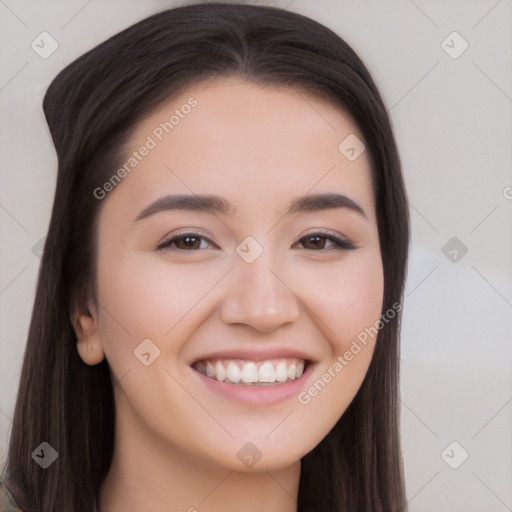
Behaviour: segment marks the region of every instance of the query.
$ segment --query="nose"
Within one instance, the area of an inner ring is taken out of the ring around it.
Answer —
[[[277,271],[271,268],[269,259],[264,257],[265,251],[261,256],[251,263],[240,260],[232,273],[232,281],[221,309],[221,319],[228,324],[243,324],[248,325],[262,333],[268,333],[285,324],[294,322],[298,319],[300,311],[299,301],[286,279]]]

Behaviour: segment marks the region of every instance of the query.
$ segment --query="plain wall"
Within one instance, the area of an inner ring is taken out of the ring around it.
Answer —
[[[512,5],[509,1],[359,0],[286,0],[262,3],[284,7],[319,20],[343,37],[358,53],[369,68],[388,106],[400,151],[410,203],[412,224],[412,247],[404,305],[401,357],[401,426],[407,489],[411,512],[512,511],[512,283],[512,65]],[[40,261],[36,245],[45,235],[49,221],[56,177],[56,158],[42,110],[42,98],[51,80],[63,67],[95,45],[146,16],[179,3],[170,1],[51,1],[39,2],[6,0],[0,3],[1,47],[0,105],[2,110],[0,212],[0,331],[0,456],[5,454]],[[56,51],[44,60],[30,45],[45,30],[59,43]]]

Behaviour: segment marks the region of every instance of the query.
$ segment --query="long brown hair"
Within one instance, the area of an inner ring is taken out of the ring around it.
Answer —
[[[95,295],[95,226],[100,203],[92,192],[108,180],[123,160],[125,144],[137,123],[157,106],[201,79],[234,76],[265,85],[286,85],[326,97],[352,117],[362,133],[370,159],[384,276],[383,313],[402,301],[409,246],[409,214],[399,158],[387,110],[368,71],[351,47],[331,30],[307,17],[274,7],[238,4],[204,3],[170,9],[146,18],[98,45],[62,70],[48,88],[43,105],[58,157],[58,173],[53,208],[42,259],[3,477],[19,506],[27,512],[48,511],[98,512],[98,493],[111,464],[114,442],[115,408],[112,381],[107,360],[96,366],[85,365],[78,355],[71,314],[87,294]],[[379,334],[371,364],[357,395],[330,433],[302,461],[298,501],[298,512],[394,512],[407,510],[399,435],[399,336],[401,315],[398,311],[393,321],[385,322]],[[45,470],[32,459],[32,452],[45,441],[59,454],[57,460]]]

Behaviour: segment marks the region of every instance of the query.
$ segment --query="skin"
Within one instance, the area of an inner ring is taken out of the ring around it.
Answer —
[[[130,152],[142,146],[154,129],[192,96],[199,104],[102,200],[98,224],[97,295],[99,307],[90,299],[88,312],[76,313],[77,348],[85,364],[96,365],[106,356],[113,376],[116,408],[116,436],[113,462],[100,496],[102,510],[111,512],[144,510],[217,512],[236,511],[296,512],[301,459],[327,435],[351,402],[365,377],[376,341],[370,337],[367,344],[308,404],[299,403],[297,395],[273,405],[244,405],[210,391],[201,383],[190,366],[198,357],[219,350],[284,346],[303,350],[316,361],[313,372],[302,390],[307,389],[345,353],[361,331],[378,321],[382,308],[383,274],[367,152],[350,162],[337,147],[351,133],[363,139],[351,117],[329,102],[291,88],[260,86],[232,78],[194,85],[144,119],[131,135]],[[151,202],[169,193],[213,193],[235,204],[237,213],[229,215],[181,210],[162,211],[134,224],[135,217]],[[340,192],[360,204],[367,217],[346,208],[283,215],[289,202],[303,193]],[[329,229],[357,244],[357,250],[338,249],[326,238],[316,247],[303,237]],[[180,244],[158,252],[159,242],[186,231],[199,231],[202,237],[193,251]],[[263,253],[251,264],[243,260],[234,249],[249,235],[263,247]],[[143,339],[151,339],[161,354],[147,367],[133,353]],[[250,469],[239,460],[236,453],[249,441],[261,452],[261,459]]]

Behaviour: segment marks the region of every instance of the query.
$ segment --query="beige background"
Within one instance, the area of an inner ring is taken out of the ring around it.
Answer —
[[[402,432],[408,496],[411,512],[452,511],[499,512],[512,510],[512,343],[512,220],[512,3],[507,0],[452,1],[418,0],[355,1],[335,0],[284,0],[266,3],[308,15],[333,29],[351,44],[369,67],[390,111],[401,154],[411,207],[413,238],[404,309],[402,352]],[[1,40],[0,104],[2,108],[0,214],[0,329],[0,456],[5,455],[39,264],[37,245],[47,230],[55,183],[56,159],[41,108],[42,97],[52,78],[68,63],[109,36],[154,12],[180,4],[169,0],[121,1],[54,1],[0,0]],[[30,45],[45,30],[58,44],[57,50],[44,60]],[[460,247],[445,245],[455,236]],[[468,249],[462,257],[460,242]],[[463,458],[466,452],[470,455],[456,470]]]

